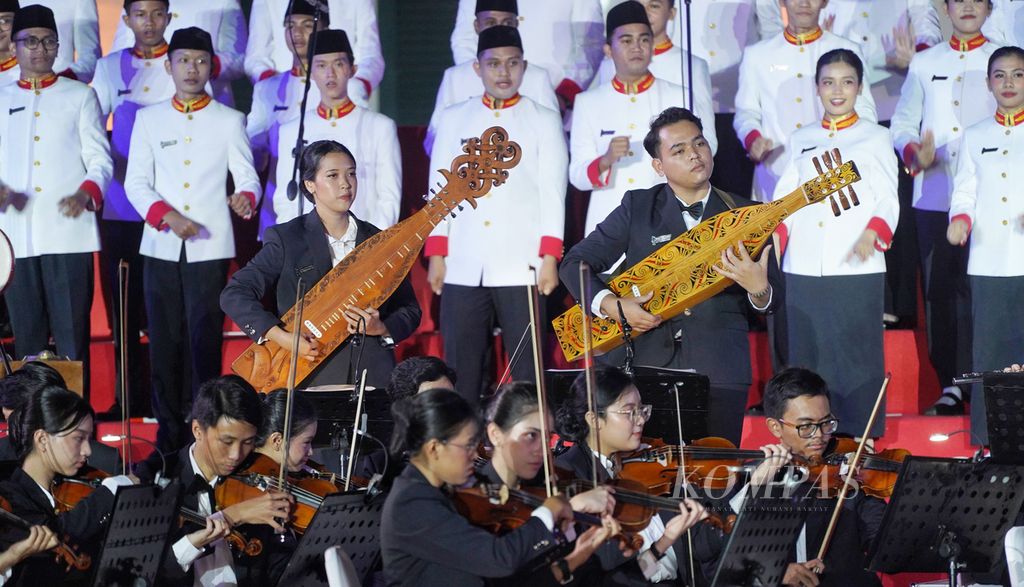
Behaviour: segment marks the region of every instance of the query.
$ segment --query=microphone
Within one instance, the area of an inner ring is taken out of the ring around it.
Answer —
[[[286,188],[286,196],[289,201],[294,201],[298,194],[298,186],[296,180],[292,178],[289,182]]]

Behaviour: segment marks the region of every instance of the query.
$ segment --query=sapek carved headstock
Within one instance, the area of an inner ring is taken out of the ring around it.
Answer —
[[[446,183],[436,194],[450,210],[458,206],[463,200],[467,200],[475,209],[476,205],[475,200],[487,194],[491,188],[499,186],[507,181],[509,169],[517,165],[520,160],[522,153],[520,146],[509,138],[506,129],[496,126],[485,130],[479,138],[469,139],[462,149],[465,154],[459,156],[454,159],[449,170],[437,170],[444,176]]]
[[[839,149],[832,149],[821,154],[820,159],[813,156],[812,161],[819,176],[804,183],[802,187],[805,197],[809,203],[817,203],[828,196],[834,216],[841,215],[840,204],[843,210],[848,210],[852,206],[858,206],[860,202],[852,184],[861,180],[856,164],[852,161],[843,163]],[[836,201],[837,194],[839,199],[839,205]]]

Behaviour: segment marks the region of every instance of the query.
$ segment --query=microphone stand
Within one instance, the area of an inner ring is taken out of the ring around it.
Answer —
[[[300,108],[299,123],[296,143],[292,151],[293,157],[293,164],[292,177],[286,188],[286,194],[289,201],[297,201],[297,215],[301,216],[304,212],[304,198],[298,197],[298,180],[301,158],[301,154],[305,144],[304,136],[305,128],[305,120],[309,93],[311,86],[311,67],[322,9],[320,2],[313,2],[314,8],[313,32],[310,36],[307,48],[307,58],[304,71],[305,77],[303,92]]]
[[[620,319],[620,323],[625,347],[625,356],[622,371],[629,376],[634,376],[633,364],[635,356],[635,351],[634,344],[631,337],[632,327],[626,319],[620,302],[616,302]]]
[[[684,0],[685,6],[686,55],[685,62],[681,61],[681,79],[685,81],[688,97],[688,107],[693,113],[694,105],[693,66],[692,39],[691,0]],[[679,11],[679,27],[683,29],[683,12]]]

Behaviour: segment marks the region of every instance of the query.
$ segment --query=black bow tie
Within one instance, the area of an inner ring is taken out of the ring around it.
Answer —
[[[682,213],[687,213],[695,220],[699,220],[703,214],[704,208],[704,203],[703,200],[688,206],[679,201],[679,205]]]

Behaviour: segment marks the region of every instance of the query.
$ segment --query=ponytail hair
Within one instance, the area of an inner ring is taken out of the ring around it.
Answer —
[[[94,417],[94,410],[83,397],[60,386],[48,385],[35,392],[31,397],[27,398],[23,406],[12,413],[9,423],[9,433],[12,445],[19,461],[23,460],[34,448],[34,433],[39,429],[53,435],[65,434],[77,428],[86,417]]]
[[[515,381],[501,386],[488,404],[485,415],[485,420],[489,423],[494,423],[503,431],[507,432],[517,423],[527,416],[539,410],[536,387],[534,383],[522,381]]]
[[[556,415],[556,427],[560,436],[578,443],[586,443],[590,429],[585,417],[589,408],[585,373],[580,373],[571,386],[572,396],[560,405]],[[595,408],[598,414],[603,416],[606,409],[617,401],[624,391],[635,383],[633,379],[618,368],[607,366],[597,366],[594,372],[594,394]]]
[[[417,454],[424,445],[432,439],[447,441],[457,436],[464,426],[471,423],[479,424],[479,417],[473,407],[461,396],[448,390],[430,389],[392,404],[391,411],[394,423],[390,445],[390,452],[394,455],[407,454],[411,456]]]
[[[264,446],[274,432],[284,435],[287,389],[278,389],[262,396],[262,423],[256,439],[256,446]],[[291,436],[300,432],[308,426],[317,422],[317,410],[311,401],[303,392],[296,390],[293,395]]]

